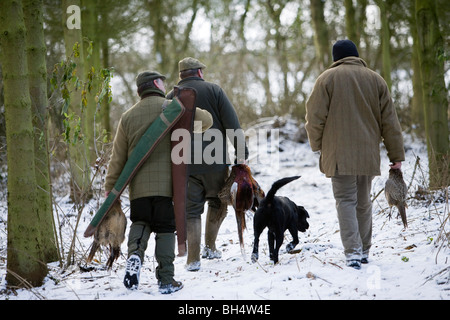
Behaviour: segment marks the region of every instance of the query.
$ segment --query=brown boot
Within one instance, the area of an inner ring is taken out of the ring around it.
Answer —
[[[178,281],[172,280],[172,282],[168,284],[159,284],[159,292],[162,294],[170,294],[180,290],[183,288],[183,284],[182,283]]]
[[[193,219],[187,219],[186,229],[187,233],[187,244],[188,250],[186,268],[189,271],[198,271],[200,268],[200,254],[201,232],[201,217]]]
[[[227,204],[221,204],[219,208],[209,206],[208,208],[206,224],[205,229],[205,246],[202,254],[202,258],[215,259],[220,259],[222,255],[221,251],[217,250],[215,242],[217,238],[218,232],[223,221],[227,214]]]

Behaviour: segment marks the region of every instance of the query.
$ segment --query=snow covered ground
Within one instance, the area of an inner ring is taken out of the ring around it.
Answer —
[[[304,233],[299,233],[300,242],[293,254],[284,251],[291,235],[286,231],[285,241],[280,251],[280,261],[276,266],[269,260],[266,231],[261,236],[259,261],[253,264],[250,259],[253,240],[252,214],[247,215],[247,229],[244,234],[246,255],[241,254],[233,209],[229,207],[228,214],[218,235],[217,246],[222,252],[221,260],[202,260],[201,271],[189,272],[184,269],[186,257],[177,257],[175,261],[175,279],[184,283],[184,289],[170,295],[160,295],[154,274],[156,263],[154,256],[154,235],[150,240],[141,274],[140,288],[136,291],[129,291],[123,285],[125,262],[124,256],[120,257],[110,272],[101,268],[107,260],[107,253],[97,254],[98,262],[91,264],[96,268],[88,272],[82,272],[77,264],[62,272],[57,262],[49,265],[50,273],[42,287],[18,290],[13,293],[5,290],[6,254],[6,202],[0,203],[0,300],[36,300],[40,299],[75,300],[254,300],[388,300],[392,299],[419,300],[450,300],[450,251],[447,238],[439,234],[445,219],[448,215],[448,200],[438,201],[436,196],[420,201],[414,198],[415,192],[426,180],[427,157],[425,147],[407,137],[405,144],[407,148],[407,159],[403,165],[405,181],[410,187],[407,213],[409,226],[405,231],[395,209],[391,221],[386,217],[389,211],[383,192],[376,197],[373,207],[373,243],[369,263],[362,266],[361,271],[346,267],[330,181],[318,169],[318,155],[311,152],[308,144],[291,141],[298,128],[294,122],[284,119],[282,125],[279,138],[279,153],[266,154],[251,166],[260,185],[267,192],[274,181],[285,176],[301,175],[301,178],[280,189],[278,195],[287,196],[308,210],[310,228]],[[84,266],[83,257],[88,251],[92,239],[84,239],[82,234],[90,220],[89,212],[97,210],[98,200],[93,200],[85,209],[78,228],[77,263]],[[72,207],[65,198],[55,199],[68,220],[63,228],[63,237],[71,238],[71,229],[75,224],[75,214],[69,218]],[[372,192],[374,197],[382,190],[389,168],[384,148],[382,154],[382,176],[374,179]],[[126,197],[122,197],[124,209],[128,217],[129,209]],[[255,128],[271,128],[272,122],[268,121]],[[421,166],[414,171],[416,156],[420,157]],[[444,231],[449,233],[450,223],[447,219]],[[126,239],[121,250],[126,253]]]

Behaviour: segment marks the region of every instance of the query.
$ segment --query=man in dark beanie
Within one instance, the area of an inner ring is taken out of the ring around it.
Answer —
[[[128,238],[128,258],[125,272],[124,285],[129,289],[137,289],[139,284],[140,269],[144,260],[144,256],[151,233],[155,232],[155,257],[157,262],[156,273],[160,293],[168,294],[179,290],[183,287],[182,283],[173,279],[174,273],[175,245],[176,231],[172,194],[171,147],[171,140],[170,135],[166,135],[161,141],[130,182],[129,186],[130,214],[131,225]],[[139,74],[136,79],[137,91],[141,100],[121,115],[113,144],[113,148],[105,181],[105,188],[106,196],[112,190],[128,159],[141,138],[148,128],[160,115],[163,109],[170,101],[166,100],[165,95],[164,76],[155,71],[146,71]],[[212,119],[209,113],[197,107],[195,121],[201,121],[203,126],[199,131],[204,131],[212,125]]]
[[[383,141],[387,151],[387,156],[392,163],[391,167],[400,169],[405,157],[401,128],[387,84],[381,76],[368,68],[366,62],[360,58],[354,42],[348,40],[340,40],[333,45],[333,64],[318,77],[306,105],[306,128],[312,151],[320,151],[320,169],[327,177],[331,177],[342,241],[347,265],[356,269],[361,269],[361,263],[368,263],[369,250],[371,246],[372,230],[372,206],[370,195],[372,178],[380,173],[380,142]]]
[[[358,57],[359,57],[358,51],[355,44],[350,40],[345,39],[347,40],[338,40],[333,46],[332,53],[333,57],[333,61],[335,62],[343,58],[351,56]]]

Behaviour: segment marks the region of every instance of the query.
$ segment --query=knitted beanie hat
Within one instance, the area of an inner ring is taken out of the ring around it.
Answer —
[[[350,56],[354,56],[359,57],[359,55],[355,44],[350,40],[345,39],[347,40],[338,40],[333,46],[332,50],[333,60],[334,62],[346,57]]]

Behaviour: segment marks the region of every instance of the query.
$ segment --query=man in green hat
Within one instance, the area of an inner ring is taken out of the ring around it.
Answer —
[[[175,238],[175,219],[172,198],[171,148],[171,137],[166,135],[129,183],[130,215],[131,225],[128,238],[128,257],[124,280],[124,285],[129,289],[137,289],[139,282],[140,271],[151,232],[156,233],[155,257],[157,261],[156,276],[159,286],[159,291],[164,294],[171,293],[179,290],[183,287],[182,283],[174,280]],[[146,71],[139,74],[136,79],[137,91],[141,100],[123,114],[120,119],[114,140],[112,152],[105,181],[105,190],[107,194],[112,190],[134,148],[142,136],[152,123],[160,116],[162,109],[168,102],[165,97],[164,76],[154,71]],[[207,112],[196,108],[196,120],[203,121],[203,131],[210,127],[212,123],[212,117]]]
[[[228,175],[228,169],[230,162],[228,155],[226,130],[234,130],[236,138],[233,142],[236,152],[236,163],[243,163],[248,157],[248,152],[242,130],[235,109],[222,88],[215,84],[204,80],[203,71],[207,66],[193,57],[187,57],[179,61],[179,74],[180,80],[177,86],[194,88],[197,92],[195,105],[200,107],[211,113],[213,120],[213,124],[210,130],[217,130],[222,136],[222,150],[218,153],[223,154],[222,160],[213,162],[205,161],[203,156],[205,148],[217,141],[204,141],[202,135],[193,135],[192,142],[194,146],[198,144],[202,145],[202,155],[196,154],[196,148],[192,148],[191,161],[189,168],[187,203],[187,214],[186,223],[188,252],[186,269],[190,271],[196,271],[200,269],[201,219],[205,204],[208,200],[208,207],[205,230],[205,244],[202,257],[212,259],[221,257],[221,252],[217,249],[215,244],[219,229],[227,213],[227,205],[221,202],[217,194],[221,190]],[[172,92],[168,94],[168,98],[174,96]],[[201,162],[197,164],[199,157]]]

